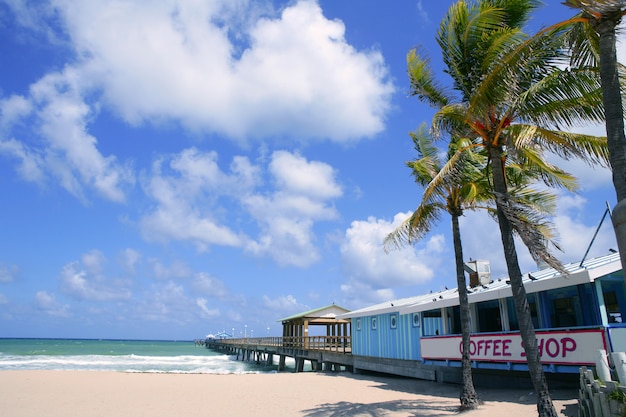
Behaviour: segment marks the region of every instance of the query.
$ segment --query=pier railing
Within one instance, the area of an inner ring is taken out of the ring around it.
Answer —
[[[303,337],[293,336],[291,337],[271,337],[249,338],[241,338],[219,339],[213,340],[209,343],[215,344],[232,345],[239,347],[248,347],[252,348],[265,347],[275,347],[291,349],[301,349],[342,353],[351,353],[351,336],[313,336]]]

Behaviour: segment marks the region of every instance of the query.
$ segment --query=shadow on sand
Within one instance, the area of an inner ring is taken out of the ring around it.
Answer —
[[[455,384],[447,384],[401,377],[387,376],[376,374],[354,374],[344,373],[336,374],[328,373],[328,375],[370,381],[376,388],[426,396],[428,398],[390,401],[364,404],[344,401],[333,403],[322,404],[313,409],[303,410],[304,416],[309,417],[318,417],[363,416],[380,417],[395,413],[417,417],[440,417],[465,414],[459,412],[459,403],[460,386]],[[500,402],[527,404],[535,404],[534,392],[521,389],[509,389],[476,387],[476,389],[482,401],[486,404],[496,404]],[[551,390],[551,399],[572,402],[561,406],[555,406],[558,416],[573,417],[578,417],[578,408],[576,401],[578,392],[574,389]]]
[[[314,409],[304,411],[306,417],[317,417],[364,416],[369,416],[376,417],[389,415],[389,413],[404,412],[408,415],[433,417],[438,416],[447,416],[457,414],[459,407],[442,406],[441,402],[433,401],[432,403],[428,401],[393,401],[368,404],[362,404],[346,402],[341,402],[333,404],[324,404]]]
[[[315,409],[303,410],[305,417],[317,417],[364,416],[379,417],[399,412],[416,417],[423,416],[433,417],[438,416],[448,416],[458,414],[458,405],[450,406],[450,400],[458,402],[459,387],[455,385],[437,383],[409,378],[386,376],[375,374],[358,374],[340,373],[336,376],[368,381],[377,388],[410,394],[431,395],[433,399],[409,400],[401,400],[370,403],[366,404],[343,401],[342,402],[318,405]]]

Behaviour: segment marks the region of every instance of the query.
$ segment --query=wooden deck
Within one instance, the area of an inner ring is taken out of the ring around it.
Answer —
[[[261,363],[273,364],[274,356],[279,356],[278,370],[284,370],[286,357],[294,358],[296,363],[296,372],[302,372],[305,360],[311,361],[312,370],[339,370],[342,366],[351,371],[353,367],[353,359],[351,353],[351,336],[311,336],[307,337],[273,337],[226,339],[207,339],[204,345],[208,348],[236,356],[237,360],[251,360]]]

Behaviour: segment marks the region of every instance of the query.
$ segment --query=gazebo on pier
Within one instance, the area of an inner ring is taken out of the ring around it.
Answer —
[[[283,341],[284,345],[296,348],[311,349],[317,349],[323,346],[327,347],[332,346],[337,347],[341,345],[345,347],[350,346],[351,332],[351,321],[348,319],[337,319],[338,315],[344,314],[351,311],[333,304],[328,306],[323,307],[304,312],[279,320],[283,326]],[[326,335],[309,336],[309,326],[326,326]]]

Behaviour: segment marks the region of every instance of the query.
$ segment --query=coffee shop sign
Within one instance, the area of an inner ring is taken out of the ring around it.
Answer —
[[[591,365],[595,363],[595,353],[599,349],[606,349],[602,330],[590,329],[591,330],[568,331],[556,331],[536,332],[538,348],[542,363]],[[483,335],[479,334],[470,336],[470,356],[472,360],[495,362],[527,362],[520,333],[491,333]],[[462,352],[461,336],[435,336],[437,337],[422,338],[420,342],[422,359],[441,359],[460,360]]]

